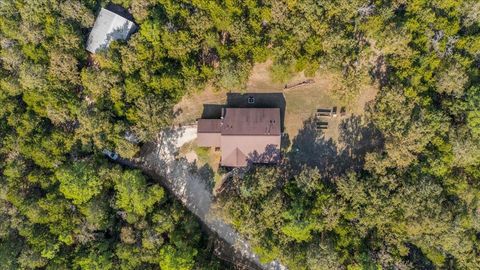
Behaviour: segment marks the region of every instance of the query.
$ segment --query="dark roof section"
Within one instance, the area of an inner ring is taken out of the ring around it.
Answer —
[[[221,131],[222,135],[273,135],[277,136],[281,135],[280,110],[279,108],[226,108],[222,126],[221,127]]]
[[[134,17],[133,16],[128,10],[124,8],[120,5],[112,3],[110,3],[105,6],[105,9],[109,10],[123,17],[124,18],[133,22],[134,21]]]
[[[280,112],[281,130],[283,130],[284,126],[285,111],[286,105],[286,101],[283,93],[227,93],[227,101],[226,108],[280,108]],[[254,104],[248,102],[251,96],[254,100]],[[201,117],[204,118],[216,118],[214,117]]]
[[[221,131],[221,126],[222,120],[220,119],[198,119],[198,123],[197,132],[200,133],[220,133]]]

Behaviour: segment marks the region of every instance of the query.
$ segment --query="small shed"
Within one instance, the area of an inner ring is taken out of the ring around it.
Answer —
[[[110,43],[115,40],[124,40],[128,39],[131,34],[138,28],[133,22],[122,16],[107,9],[102,8],[98,16],[97,17],[88,39],[86,48],[88,52],[94,53],[107,48]]]

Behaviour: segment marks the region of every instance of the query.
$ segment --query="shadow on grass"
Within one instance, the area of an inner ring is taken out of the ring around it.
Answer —
[[[203,119],[220,119],[222,115],[222,109],[225,108],[226,108],[226,106],[222,104],[203,104],[202,116],[200,117]]]
[[[210,193],[213,194],[213,190],[215,185],[215,176],[214,169],[207,163],[199,167],[195,162],[191,164],[191,169],[192,173],[198,174],[200,178],[203,182]]]
[[[294,171],[300,170],[303,166],[316,167],[326,179],[333,179],[344,174],[349,171],[360,171],[364,166],[366,153],[380,151],[383,147],[383,139],[381,135],[371,123],[367,123],[359,116],[352,116],[343,120],[339,126],[340,132],[338,144],[331,139],[326,140],[322,131],[316,129],[315,119],[308,119],[299,133],[293,140],[291,150],[286,155],[289,164]]]

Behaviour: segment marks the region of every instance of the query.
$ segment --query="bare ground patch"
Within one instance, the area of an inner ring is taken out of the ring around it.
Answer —
[[[195,122],[201,116],[204,104],[220,104],[225,103],[226,99],[226,91],[222,91],[216,90],[212,87],[208,87],[203,91],[191,94],[185,95],[179,103],[175,105],[174,109],[176,116],[174,120],[174,124],[190,124]]]

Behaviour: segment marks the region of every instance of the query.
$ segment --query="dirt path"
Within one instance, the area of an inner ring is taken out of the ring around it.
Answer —
[[[148,151],[144,151],[141,157],[134,161],[136,166],[161,177],[163,183],[173,194],[178,199],[210,229],[236,250],[241,253],[244,258],[248,260],[261,269],[276,270],[287,269],[277,262],[273,262],[267,265],[263,265],[259,262],[258,258],[252,251],[248,243],[233,228],[218,217],[213,214],[213,196],[208,185],[208,179],[204,179],[186,159],[174,159],[175,154],[182,145],[196,138],[196,126],[188,126],[182,128],[162,132],[157,144],[153,145]]]

